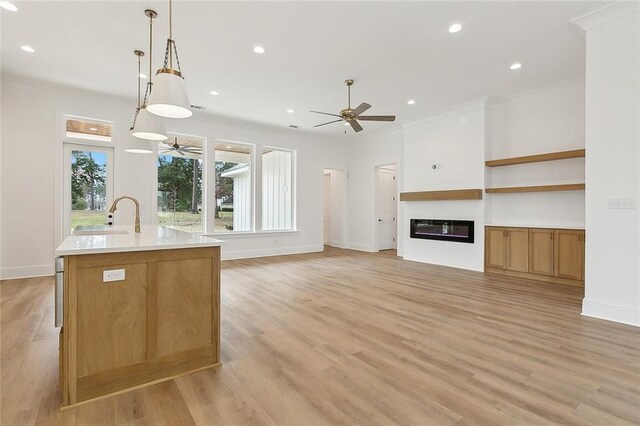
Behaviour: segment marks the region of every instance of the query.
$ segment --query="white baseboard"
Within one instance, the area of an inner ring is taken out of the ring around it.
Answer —
[[[348,242],[346,246],[346,248],[359,251],[372,252],[377,252],[376,248],[371,244],[367,244],[359,243]]]
[[[0,268],[0,279],[4,280],[11,279],[27,278],[32,277],[50,276],[54,275],[54,264],[48,265],[30,266],[18,267]]]
[[[299,246],[281,247],[266,249],[235,251],[228,251],[222,250],[222,260],[228,260],[252,258],[286,255],[317,252],[321,252],[325,249],[323,244],[317,245]]]
[[[588,299],[585,297],[583,300],[582,311],[582,315],[602,319],[621,323],[636,326],[640,326],[640,308],[631,306],[617,304],[600,300]]]

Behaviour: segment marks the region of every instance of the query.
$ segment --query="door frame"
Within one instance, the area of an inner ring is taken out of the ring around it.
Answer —
[[[372,211],[374,212],[373,221],[373,247],[375,252],[381,251],[379,237],[378,216],[379,218],[378,204],[379,196],[377,175],[379,169],[391,166],[395,166],[396,198],[395,222],[396,230],[396,251],[399,247],[399,236],[400,232],[399,222],[400,224],[399,215],[400,206],[399,201],[399,194],[400,188],[398,176],[399,174],[399,162],[393,162],[391,163],[379,164],[374,166],[373,171],[374,188],[373,207]]]
[[[66,208],[71,205],[71,155],[73,151],[88,151],[104,153],[107,157],[106,166],[106,170],[107,178],[105,184],[106,205],[108,205],[113,201],[114,187],[114,148],[100,145],[69,143],[63,143],[63,188],[62,207],[61,211],[62,215],[62,238],[65,238],[71,234],[71,210]]]
[[[336,218],[339,217],[339,225],[338,230],[339,239],[335,240],[332,236],[329,246],[340,248],[347,248],[346,232],[347,226],[348,174],[347,170],[333,167],[322,167],[322,188],[321,205],[322,227],[322,245],[325,246],[324,239],[324,187],[325,171],[331,170],[331,194],[332,202],[331,204],[332,212],[335,212],[336,204],[333,202],[334,198],[335,189],[338,188],[343,192],[339,198],[339,203],[338,212],[331,215],[332,231],[332,235],[335,235],[335,231]],[[342,183],[338,178],[334,172],[339,172],[342,176]]]

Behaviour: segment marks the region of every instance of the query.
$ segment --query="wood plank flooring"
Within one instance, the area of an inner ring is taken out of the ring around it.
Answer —
[[[61,424],[148,425],[218,425],[426,424],[579,424],[612,425],[640,424],[640,329],[580,316],[582,289],[404,261],[390,254],[371,254],[329,248],[322,253],[223,262],[222,285],[222,366],[60,412],[60,389],[58,381],[58,330],[53,328],[53,278],[40,278],[4,281],[1,285],[1,425]]]

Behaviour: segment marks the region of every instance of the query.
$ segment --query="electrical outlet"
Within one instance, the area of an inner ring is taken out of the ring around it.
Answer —
[[[633,198],[619,198],[617,199],[608,199],[608,208],[611,209],[635,209],[635,199]]]
[[[121,281],[125,280],[125,269],[119,269],[115,270],[107,270],[103,271],[103,282],[106,282]]]

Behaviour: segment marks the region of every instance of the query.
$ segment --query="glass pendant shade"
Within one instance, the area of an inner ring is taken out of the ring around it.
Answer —
[[[149,140],[141,139],[133,136],[132,131],[128,131],[127,140],[125,147],[125,152],[146,154],[149,153],[153,153],[152,142]]]
[[[170,69],[161,69],[157,73],[153,89],[146,109],[151,113],[161,117],[172,118],[187,118],[193,116],[184,81],[180,74]]]
[[[163,141],[167,139],[166,131],[162,119],[158,116],[150,113],[147,109],[148,108],[141,108],[138,114],[132,134],[136,138],[153,141]]]

